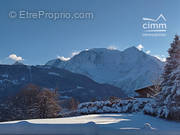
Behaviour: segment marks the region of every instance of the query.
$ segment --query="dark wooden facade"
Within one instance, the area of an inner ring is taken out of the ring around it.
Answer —
[[[155,86],[153,85],[151,86],[146,87],[139,89],[135,90],[135,91],[138,95],[138,97],[141,97],[146,98],[154,96],[156,93],[154,90]]]

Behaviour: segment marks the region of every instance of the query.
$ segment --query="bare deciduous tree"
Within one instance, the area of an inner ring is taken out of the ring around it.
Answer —
[[[55,117],[59,114],[57,113],[61,111],[59,110],[61,109],[58,102],[56,93],[48,89],[46,89],[42,90],[39,94],[38,96],[37,94],[38,99],[37,112],[40,118],[46,118]]]
[[[70,103],[71,110],[77,110],[79,102],[73,98],[71,98]]]

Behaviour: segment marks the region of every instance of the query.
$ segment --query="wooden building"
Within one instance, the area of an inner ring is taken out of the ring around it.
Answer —
[[[155,90],[155,86],[153,85],[151,86],[146,87],[139,89],[135,90],[135,91],[138,95],[138,97],[145,98],[151,97],[155,95],[157,92]]]

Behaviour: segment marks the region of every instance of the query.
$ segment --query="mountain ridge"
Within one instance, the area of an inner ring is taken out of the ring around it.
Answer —
[[[158,59],[139,50],[135,47],[134,46],[129,48],[128,48],[123,51],[111,49],[101,48],[95,48],[87,50],[82,51],[67,61],[58,61],[57,59],[47,62],[46,65],[65,69],[75,73],[79,73],[87,76],[96,81],[100,83],[107,83],[123,89],[127,94],[135,94],[134,91],[136,89],[150,85],[151,85],[151,82],[159,77],[162,71],[164,63],[159,60]]]
[[[100,84],[96,82],[88,77],[81,74],[73,73],[67,70],[63,69],[46,66],[36,66],[16,65],[0,65],[0,100],[5,100],[9,97],[13,96],[25,86],[29,84],[33,84],[43,88],[53,89],[57,88],[59,93],[61,94],[60,98],[65,97],[71,98],[72,97],[81,102],[91,101],[92,99],[96,98],[100,100],[102,100],[109,97],[110,96],[115,96],[122,97],[126,96],[121,89],[111,85],[107,84]]]

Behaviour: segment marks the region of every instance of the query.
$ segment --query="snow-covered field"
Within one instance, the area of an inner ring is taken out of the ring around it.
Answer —
[[[32,135],[30,134],[37,135],[180,135],[180,123],[168,121],[154,117],[149,116],[142,113],[138,113],[128,114],[124,113],[126,114],[101,114],[87,115],[75,117],[62,118],[52,119],[42,119],[22,121],[17,121],[0,123],[0,135],[5,135],[10,134],[8,135],[20,134],[27,135],[25,134]]]

